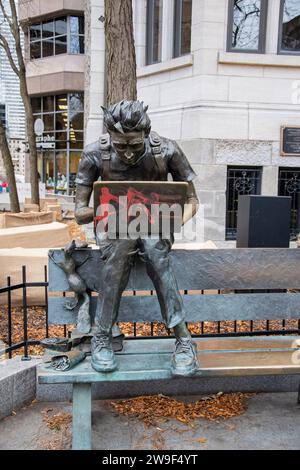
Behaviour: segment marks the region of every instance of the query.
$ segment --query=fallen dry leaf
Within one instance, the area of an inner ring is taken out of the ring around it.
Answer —
[[[72,415],[69,413],[60,412],[56,414],[52,415],[48,414],[54,410],[51,409],[46,409],[48,410],[43,410],[41,413],[43,417],[43,423],[44,421],[49,429],[59,431],[69,427],[72,421]]]
[[[209,399],[186,403],[164,395],[145,396],[124,400],[110,402],[111,407],[120,414],[131,417],[135,417],[144,422],[146,426],[157,426],[161,419],[174,419],[193,428],[193,421],[200,418],[212,421],[223,420],[238,416],[246,411],[248,399],[254,394],[233,393],[223,394],[212,395]]]
[[[230,424],[226,426],[228,430],[232,431],[236,429],[236,426],[232,424]]]
[[[198,438],[196,441],[202,444],[207,442],[207,439],[205,438]]]

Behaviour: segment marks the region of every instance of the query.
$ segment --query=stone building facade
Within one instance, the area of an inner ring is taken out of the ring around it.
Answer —
[[[199,176],[196,183],[205,218],[205,238],[213,240],[233,239],[235,235],[238,194],[292,195],[292,218],[291,237],[299,228],[300,156],[282,156],[280,150],[281,126],[300,126],[300,84],[299,80],[300,62],[300,0],[254,0],[133,0],[138,82],[138,97],[149,105],[153,126],[160,134],[178,140]],[[85,54],[66,53],[50,57],[28,60],[27,71],[29,87],[33,96],[79,92],[84,92],[84,115],[85,145],[95,140],[103,130],[101,106],[105,103],[105,69],[104,0],[57,0],[53,2],[41,0],[26,1],[20,12],[22,19],[34,24],[37,20],[81,13],[85,18]]]

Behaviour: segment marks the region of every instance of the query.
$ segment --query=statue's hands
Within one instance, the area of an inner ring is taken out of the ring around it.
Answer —
[[[80,225],[88,224],[92,222],[94,217],[94,212],[93,208],[89,207],[84,207],[80,208],[77,208],[75,211],[75,216],[76,222]]]

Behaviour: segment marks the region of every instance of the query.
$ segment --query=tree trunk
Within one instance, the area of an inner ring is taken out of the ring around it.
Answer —
[[[136,60],[135,47],[133,31],[133,23],[132,0],[105,0],[105,25],[106,47],[106,65],[107,87],[107,105],[113,104],[122,100],[137,100]]]
[[[20,78],[20,91],[22,98],[25,110],[26,118],[26,128],[29,147],[30,171],[31,197],[32,204],[37,204],[38,206],[40,202],[39,193],[38,162],[38,158],[36,144],[36,138],[34,128],[34,119],[32,109],[31,100],[28,92],[26,79],[25,68],[23,72],[21,69]]]
[[[15,42],[16,53],[18,62],[19,73],[18,74],[20,82],[20,92],[25,109],[26,121],[26,127],[30,156],[30,173],[31,195],[31,203],[39,205],[40,202],[39,195],[38,166],[38,162],[36,142],[36,138],[34,128],[34,122],[31,101],[28,91],[26,77],[26,69],[23,54],[21,43],[20,28],[18,20],[17,10],[15,0],[10,0],[10,5],[12,17],[12,25],[11,29]]]
[[[11,211],[14,213],[20,213],[20,208],[15,177],[14,169],[10,150],[8,144],[6,136],[5,129],[0,121],[0,147],[4,165],[8,185],[9,189],[9,194]]]

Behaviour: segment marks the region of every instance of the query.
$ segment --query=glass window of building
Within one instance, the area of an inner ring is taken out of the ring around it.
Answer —
[[[42,136],[37,138],[37,142],[39,153],[39,172],[41,176],[41,180],[46,184],[46,191],[52,193],[70,195],[74,194],[75,188],[75,180],[79,162],[84,142],[84,95],[80,91],[67,94],[46,96],[32,98],[32,105],[35,119],[40,118],[43,120],[45,128]]]
[[[0,104],[0,122],[5,128],[6,124],[6,109],[4,104]]]
[[[70,53],[73,54],[83,54],[84,52],[84,17],[77,17],[74,16],[70,17]]]
[[[84,16],[66,16],[31,25],[29,28],[30,54],[31,59],[35,59],[68,53],[73,54],[84,54]]]
[[[280,26],[279,29],[279,53],[286,54],[300,54],[300,0],[281,0]]]
[[[161,62],[162,31],[162,18],[163,0],[147,0],[147,23],[146,46],[146,65]]]
[[[228,43],[227,50],[233,52],[241,52],[264,53],[265,49],[266,22],[267,16],[267,0],[229,0],[228,34]]]
[[[191,47],[191,34],[192,12],[192,0],[175,0],[174,26],[174,57],[178,57],[190,53]]]

